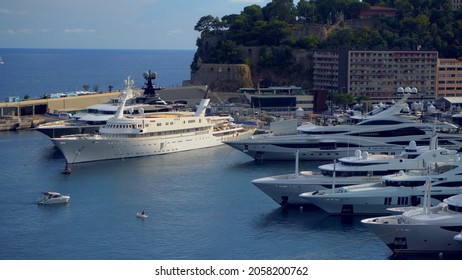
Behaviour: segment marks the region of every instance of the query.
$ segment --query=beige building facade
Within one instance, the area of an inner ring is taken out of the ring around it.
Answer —
[[[361,51],[339,50],[337,51],[324,51],[316,52],[314,56],[314,67],[313,83],[316,90],[327,90],[328,92],[349,93],[355,96],[359,96],[364,95],[369,96],[372,101],[386,101],[395,97],[397,88],[402,87],[414,87],[418,89],[419,98],[434,99],[437,94],[437,79],[438,51]]]
[[[438,82],[437,93],[438,97],[462,97],[462,61],[455,59],[438,59]]]

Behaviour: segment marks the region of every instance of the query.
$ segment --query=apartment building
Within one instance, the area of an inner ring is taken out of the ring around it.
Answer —
[[[457,59],[444,59],[442,58],[438,60],[438,80],[437,93],[438,97],[462,97],[462,62]]]
[[[340,50],[336,51],[319,51],[314,54],[314,70],[313,81],[314,89],[322,89],[330,92],[349,93],[355,96],[365,95],[370,97],[371,101],[386,101],[396,97],[396,89],[400,87],[414,87],[418,89],[418,98],[435,99],[437,92],[437,75],[438,55],[438,51],[361,51]]]

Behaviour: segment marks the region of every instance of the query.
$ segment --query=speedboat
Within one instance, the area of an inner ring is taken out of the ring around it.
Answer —
[[[291,174],[279,175],[255,179],[250,182],[282,206],[310,204],[307,201],[299,196],[301,193],[310,192],[366,183],[379,182],[382,176],[396,173],[402,170],[406,171],[412,169],[427,169],[428,164],[432,162],[454,161],[458,156],[456,151],[442,148],[437,145],[437,139],[438,135],[434,133],[430,146],[417,146],[415,142],[411,141],[406,149],[397,156],[377,154],[371,154],[357,150],[355,156],[341,158],[333,163],[318,166],[319,171],[306,171],[298,172],[298,164],[297,160],[295,173]]]
[[[438,254],[445,253],[462,254],[462,245],[460,235],[462,227],[462,194],[447,197],[442,203],[432,207],[427,203],[418,209],[407,211],[401,214],[378,217],[368,218],[361,221],[367,228],[373,232],[395,253],[413,254],[418,253],[427,253]]]
[[[458,158],[451,162],[434,162],[428,165],[428,170],[410,170],[406,172],[401,171],[396,174],[383,176],[380,182],[355,185],[300,194],[307,202],[315,205],[330,214],[345,215],[352,215],[356,214],[363,215],[390,214],[388,208],[396,208],[403,207],[418,206],[422,204],[422,198],[424,197],[426,181],[430,179],[431,189],[431,197],[432,205],[436,205],[448,197],[462,193],[462,163]]]
[[[98,134],[85,134],[67,135],[57,138],[51,138],[52,143],[62,152],[68,164],[106,160],[149,156],[211,147],[221,145],[225,140],[250,138],[256,128],[245,128],[244,126],[235,124],[230,116],[206,116],[205,113],[210,99],[203,99],[195,112],[177,112],[147,113],[139,115],[124,115],[124,106],[127,96],[131,95],[133,81],[129,77],[126,81],[126,87],[124,96],[117,112],[104,126],[100,128]]]
[[[457,133],[458,126],[445,122],[437,121],[433,122],[422,122],[417,117],[400,114],[401,110],[407,106],[406,102],[410,95],[405,90],[401,100],[382,112],[365,119],[355,125],[320,126],[310,125],[297,127],[298,133],[291,135],[261,135],[255,136],[250,139],[226,141],[226,144],[258,160],[293,160],[295,153],[299,150],[299,159],[311,161],[331,161],[342,157],[353,156],[355,151],[359,149],[367,153],[397,155],[407,146],[410,141],[415,141],[418,146],[428,146],[432,135],[434,125],[439,133],[439,142],[442,147],[458,151],[462,149],[462,134]]]
[[[38,199],[37,204],[45,205],[52,204],[64,204],[69,202],[70,198],[70,196],[68,195],[62,195],[58,192],[52,192],[46,191],[48,192],[42,192],[42,197]]]

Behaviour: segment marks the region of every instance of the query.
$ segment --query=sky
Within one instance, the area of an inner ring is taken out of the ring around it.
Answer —
[[[201,17],[209,15],[220,18],[225,15],[238,14],[247,6],[255,4],[264,7],[271,0],[108,0],[1,0],[0,5],[0,48],[57,48],[112,49],[151,49],[196,50],[196,40],[201,34],[193,29]]]

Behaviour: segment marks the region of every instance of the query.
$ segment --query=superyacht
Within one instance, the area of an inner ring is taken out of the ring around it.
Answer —
[[[373,232],[395,253],[404,254],[427,253],[440,255],[443,253],[456,254],[460,256],[462,253],[462,244],[460,241],[462,225],[462,194],[451,196],[436,206],[430,207],[428,194],[426,194],[426,203],[422,207],[402,213],[403,214],[368,218],[360,220],[366,227]]]
[[[462,176],[461,178],[462,166],[459,157],[455,157],[453,161],[437,162],[430,163],[428,170],[410,170],[406,172],[402,171],[392,175],[384,175],[379,183],[369,183],[349,186],[299,194],[302,198],[306,199],[308,203],[314,204],[329,214],[350,215],[354,214],[361,215],[389,214],[391,209],[402,209],[422,205],[427,186],[431,184],[430,195],[431,193],[431,205],[436,205],[443,201],[445,198],[462,193]]]
[[[127,78],[125,91],[117,113],[100,129],[98,134],[86,134],[68,135],[50,139],[63,154],[69,164],[76,163],[156,155],[190,150],[220,145],[227,140],[249,138],[254,133],[255,129],[247,129],[242,126],[235,124],[230,116],[205,116],[205,112],[210,99],[203,99],[195,112],[174,112],[176,111],[153,113],[147,113],[135,115],[124,115],[124,107],[126,99],[132,92],[133,81]]]
[[[115,114],[119,106],[122,94],[118,96],[110,99],[108,102],[94,105],[87,107],[84,112],[78,112],[69,119],[50,122],[38,125],[35,129],[51,138],[57,138],[64,135],[75,134],[88,134],[97,133],[100,128]],[[154,86],[153,81],[157,76],[156,72],[149,71],[143,74],[146,81],[144,91],[142,94],[136,92],[132,92],[125,104],[124,114],[136,114],[171,111],[179,107],[179,105],[168,104],[157,95],[156,90],[162,89]]]
[[[226,144],[259,160],[294,160],[296,151],[299,151],[299,160],[324,161],[331,161],[342,157],[353,156],[356,150],[361,149],[364,153],[398,155],[411,141],[415,141],[418,146],[428,146],[432,136],[432,131],[435,124],[439,135],[439,145],[446,148],[459,151],[462,147],[462,134],[456,133],[460,127],[449,123],[437,121],[433,122],[421,122],[418,118],[400,114],[403,108],[409,106],[406,102],[410,95],[417,93],[416,89],[400,88],[398,92],[403,94],[402,98],[392,106],[382,112],[367,118],[355,125],[324,126],[304,125],[297,127],[298,133],[291,135],[258,135],[246,140],[227,141]]]
[[[298,163],[296,162],[295,173],[291,174],[278,175],[251,180],[252,183],[276,202],[282,206],[309,204],[308,201],[298,196],[302,193],[329,189],[343,187],[350,185],[360,184],[374,182],[379,182],[382,176],[396,173],[401,170],[420,169],[426,169],[431,162],[444,161],[452,161],[458,156],[456,151],[438,147],[437,142],[437,134],[435,133],[430,146],[416,146],[415,142],[410,142],[408,147],[398,155],[394,156],[377,154],[375,155],[357,150],[355,156],[341,158],[331,163],[318,166],[319,171],[298,171]]]

